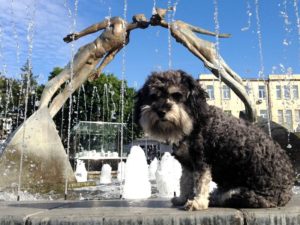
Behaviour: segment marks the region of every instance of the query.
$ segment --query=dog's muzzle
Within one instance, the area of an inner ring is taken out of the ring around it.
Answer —
[[[168,99],[162,102],[159,102],[155,104],[153,104],[151,108],[152,108],[155,113],[156,111],[156,113],[160,119],[163,119],[166,115],[171,109],[172,108],[172,104],[170,103]]]

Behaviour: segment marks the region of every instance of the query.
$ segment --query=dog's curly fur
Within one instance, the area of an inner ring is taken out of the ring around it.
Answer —
[[[155,72],[151,74],[145,84],[137,93],[135,108],[135,119],[147,134],[161,141],[165,141],[173,144],[173,153],[183,166],[183,174],[181,182],[181,195],[172,199],[173,205],[185,205],[186,210],[197,210],[206,209],[208,205],[239,208],[246,207],[254,208],[283,206],[291,199],[294,180],[294,175],[292,166],[288,157],[284,150],[259,128],[252,124],[223,113],[219,108],[206,104],[207,94],[198,82],[189,75],[182,71],[175,71],[171,70],[164,72]],[[216,191],[209,196],[209,184],[212,179],[218,186]]]

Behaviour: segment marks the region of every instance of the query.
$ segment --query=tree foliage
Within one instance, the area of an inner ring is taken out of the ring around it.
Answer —
[[[40,96],[42,88],[37,82],[37,76],[34,76],[29,61],[26,61],[24,65],[20,69],[20,78],[8,78],[0,75],[0,116],[3,118],[13,118],[13,128],[15,128],[22,123],[25,118],[30,116],[36,109],[37,107],[36,103]]]
[[[80,121],[94,121],[115,122],[122,123],[122,99],[121,97],[122,81],[117,78],[114,74],[103,74],[96,80],[91,82],[87,82],[72,94],[72,103],[69,99],[54,118],[56,124],[61,136],[65,143],[68,139],[67,136],[69,132],[68,129],[73,127]],[[123,122],[126,124],[124,128],[124,143],[130,143],[135,138],[141,136],[141,131],[133,122],[132,118],[135,90],[132,88],[128,87],[127,82],[124,80]],[[51,78],[57,75],[61,70],[58,68],[54,68],[50,75]]]
[[[63,143],[67,143],[69,133],[68,128],[72,128],[80,121],[93,121],[116,122],[122,122],[121,110],[122,106],[121,95],[122,81],[112,74],[102,74],[99,78],[92,82],[87,82],[78,89],[72,96],[72,101],[68,100],[59,112],[54,119]],[[13,117],[13,126],[15,128],[23,122],[26,113],[27,118],[37,109],[39,100],[44,87],[43,83],[38,85],[37,78],[33,73],[28,60],[21,69],[20,75],[20,79],[7,78],[0,75],[0,113],[1,117]],[[126,125],[124,131],[124,143],[130,143],[135,138],[141,136],[141,131],[133,122],[132,114],[133,110],[133,103],[135,92],[133,88],[128,87],[127,82],[124,80],[124,99],[123,103],[124,109],[123,121]],[[49,80],[58,75],[63,69],[59,67],[55,67],[49,74]],[[64,84],[61,88],[64,89]],[[62,90],[59,90],[57,94]]]

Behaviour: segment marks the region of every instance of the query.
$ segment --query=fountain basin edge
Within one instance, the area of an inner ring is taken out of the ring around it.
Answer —
[[[104,224],[116,224],[120,225],[131,224],[163,225],[182,224],[221,225],[253,225],[251,224],[267,225],[271,224],[278,225],[296,225],[300,224],[300,194],[294,196],[290,203],[286,207],[263,209],[242,209],[220,208],[211,208],[201,211],[188,212],[181,209],[172,207],[170,201],[165,199],[152,199],[136,201],[116,200],[86,201],[49,201],[19,202],[8,202],[6,201],[0,202],[0,224]]]

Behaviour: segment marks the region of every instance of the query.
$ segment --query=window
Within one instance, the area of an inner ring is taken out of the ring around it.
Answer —
[[[298,123],[300,123],[300,110],[298,109],[296,109],[295,112],[295,121]]]
[[[260,110],[260,116],[265,119],[267,119],[267,110]]]
[[[292,88],[293,93],[293,97],[294,99],[298,99],[299,97],[298,89],[298,85],[293,85]]]
[[[290,94],[290,86],[288,85],[284,85],[284,95],[285,99],[290,99],[291,95]]]
[[[296,125],[295,123],[296,130],[294,131],[299,132],[300,132],[300,110],[298,109],[296,109],[295,112],[295,117]]]
[[[214,93],[214,86],[212,85],[207,85],[207,91],[209,98],[210,99],[214,99],[215,98]]]
[[[265,87],[266,86],[263,85],[259,86],[259,91],[258,95],[259,93],[259,98],[264,99],[265,99],[266,95],[265,91]]]
[[[299,123],[295,131],[296,132],[300,132],[300,125]]]
[[[276,85],[276,97],[277,99],[281,99],[282,97],[281,89],[281,85]]]
[[[230,89],[227,85],[223,85],[223,98],[226,99],[230,99],[231,97]]]
[[[277,111],[278,117],[278,123],[282,125],[284,124],[283,111],[284,110],[279,110]]]
[[[246,85],[245,86],[246,92],[249,96],[251,92],[251,87],[249,82],[248,81]]]
[[[292,110],[286,110],[285,115],[286,113],[285,117],[286,121],[286,127],[290,130],[292,130],[292,124],[293,126],[292,119]]]

